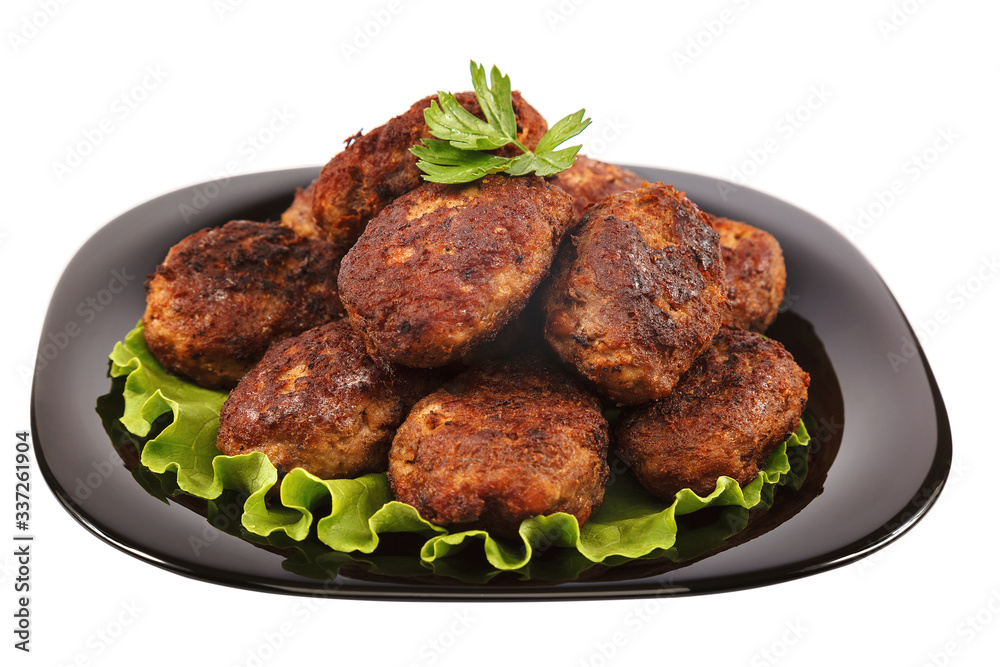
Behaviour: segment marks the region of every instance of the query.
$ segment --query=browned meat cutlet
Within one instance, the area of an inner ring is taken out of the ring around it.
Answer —
[[[424,111],[437,96],[433,95],[414,103],[408,111],[367,133],[350,138],[345,149],[333,157],[322,170],[314,188],[313,211],[316,222],[330,240],[346,250],[354,243],[369,222],[392,200],[424,183],[416,157],[408,150],[422,139],[432,138],[424,120]],[[548,129],[545,119],[514,90],[511,100],[517,120],[518,140],[532,150]],[[485,118],[472,91],[455,94],[457,101],[467,110],[481,118]],[[512,147],[504,147],[499,153],[514,155]]]
[[[528,517],[566,511],[582,525],[602,502],[608,471],[606,459],[608,426],[598,400],[560,370],[530,356],[519,361],[490,362],[466,372],[416,404],[398,431],[390,451],[389,480],[396,499],[414,506],[429,521],[461,530],[479,528],[501,536],[515,536],[521,522]]]
[[[645,181],[632,171],[618,166],[593,159],[583,155],[578,155],[572,167],[552,177],[550,181],[572,196],[574,204],[574,219],[579,220],[588,206],[609,195],[616,194],[641,187]]]
[[[389,448],[396,429],[415,402],[432,390],[436,372],[399,367],[382,358],[368,356],[363,343],[344,318],[275,344],[232,392],[221,410],[217,447],[225,454],[232,455],[262,451],[282,474],[298,466],[323,479],[350,478],[387,469]]]
[[[809,378],[780,343],[751,332],[724,328],[666,398],[624,411],[615,429],[615,448],[641,484],[653,495],[669,502],[680,489],[689,488],[702,496],[714,491],[719,476],[730,476],[743,486],[753,480],[768,457],[795,429],[806,405]]]
[[[343,260],[339,281],[340,293],[352,323],[367,339],[371,353],[377,352],[402,365],[430,368],[456,361],[477,345],[493,338],[520,311],[546,274],[572,215],[570,197],[538,176],[512,177],[493,175],[472,183],[460,185],[428,183],[395,200],[374,219]]]
[[[680,192],[662,182],[603,198],[587,211],[571,241],[564,244],[553,267],[551,279],[542,290],[542,302],[546,314],[545,337],[556,353],[607,397],[622,404],[637,404],[667,395],[680,376],[709,343],[719,328],[725,304],[724,276],[717,234],[705,223],[702,212]]]
[[[272,223],[233,221],[219,228],[204,229],[186,238],[172,248],[161,265],[146,279],[147,305],[143,320],[147,347],[167,370],[187,377],[203,387],[222,389],[232,388],[273,343],[344,315],[336,284],[341,252],[329,242],[301,238],[292,231]]]
[[[771,234],[745,223],[708,214],[711,225],[719,235],[726,275],[727,293],[729,306],[723,318],[723,325],[731,327],[762,332],[774,321],[783,300],[786,283],[786,271],[781,247]]]
[[[325,238],[325,234],[318,227],[312,212],[313,193],[315,181],[305,189],[297,188],[291,205],[281,216],[281,226],[290,228],[299,235],[307,238],[318,239]]]

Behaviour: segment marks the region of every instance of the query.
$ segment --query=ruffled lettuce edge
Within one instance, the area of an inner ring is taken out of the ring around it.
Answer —
[[[451,531],[426,521],[412,506],[393,500],[385,473],[371,474],[354,479],[323,480],[302,469],[293,469],[278,483],[277,470],[261,452],[232,456],[221,455],[215,447],[219,412],[228,394],[199,387],[167,372],[148,351],[141,323],[113,348],[109,373],[113,377],[125,377],[122,425],[139,439],[149,435],[155,422],[169,414],[169,424],[142,445],[140,463],[154,473],[174,473],[177,491],[214,500],[226,489],[246,496],[241,523],[248,533],[264,538],[284,536],[298,543],[314,534],[322,544],[339,553],[373,554],[383,535],[408,532],[424,539],[418,555],[422,562],[441,570],[442,562],[466,550],[480,548],[488,563],[499,571],[524,570],[531,562],[552,549],[575,551],[590,563],[610,564],[657,555],[677,558],[678,517],[710,507],[746,509],[769,504],[776,486],[785,484],[797,488],[802,480],[789,464],[788,447],[809,447],[809,434],[801,420],[792,436],[778,447],[754,480],[742,487],[731,477],[720,477],[713,491],[704,497],[684,488],[668,506],[648,495],[626,471],[611,476],[603,503],[581,528],[574,517],[564,512],[523,520],[516,539],[497,538],[482,530]],[[729,532],[742,529],[745,513],[728,514]]]

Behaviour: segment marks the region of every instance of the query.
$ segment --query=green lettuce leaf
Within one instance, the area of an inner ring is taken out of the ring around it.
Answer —
[[[559,577],[597,563],[613,565],[635,558],[664,557],[679,560],[702,554],[746,527],[750,508],[770,506],[777,485],[800,486],[804,473],[809,437],[804,424],[773,453],[756,479],[741,487],[733,478],[720,477],[713,491],[702,497],[684,488],[669,506],[648,495],[617,461],[602,504],[582,528],[571,515],[560,513],[526,519],[520,526],[518,539],[497,538],[482,530],[451,531],[424,520],[413,507],[394,500],[385,474],[370,474],[355,479],[323,480],[302,469],[292,469],[282,480],[275,499],[272,490],[279,479],[275,468],[261,452],[227,457],[215,448],[220,410],[228,394],[201,388],[165,371],[146,347],[141,323],[111,352],[110,376],[124,379],[120,424],[141,446],[140,462],[149,472],[166,475],[167,482],[156,485],[145,472],[135,475],[145,488],[161,498],[172,493],[185,493],[212,500],[227,490],[245,498],[241,526],[250,535],[266,541],[300,543],[313,537],[335,553],[353,554],[352,559],[311,554],[309,568],[321,563],[327,572],[368,553],[361,561],[373,567],[409,568],[413,566],[375,553],[382,540],[398,533],[417,540],[420,567],[451,577],[462,568],[453,567],[454,556],[463,552],[484,558],[494,572],[515,572],[525,577]],[[711,507],[720,508],[715,521],[679,536],[678,517]],[[169,422],[156,434],[156,420]],[[796,448],[794,471],[788,452]]]
[[[121,422],[128,431],[140,437],[149,433],[155,420],[169,411],[173,421],[160,433],[142,448],[141,463],[153,472],[160,473],[171,471],[176,473],[178,486],[184,491],[203,498],[214,498],[222,492],[222,474],[216,467],[216,460],[219,453],[215,446],[220,410],[227,397],[227,393],[205,389],[184,381],[166,371],[146,348],[142,325],[130,332],[123,341],[116,344],[110,356],[111,362],[109,373],[112,377],[126,376],[124,392],[125,410]]]

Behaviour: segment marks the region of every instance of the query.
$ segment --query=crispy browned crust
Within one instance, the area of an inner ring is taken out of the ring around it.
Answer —
[[[354,243],[369,223],[391,200],[423,184],[422,173],[416,165],[418,159],[408,150],[416,143],[431,136],[424,121],[424,111],[437,96],[433,95],[414,103],[408,111],[369,132],[348,139],[346,148],[328,162],[315,184],[313,211],[316,222],[330,240],[346,250]],[[511,102],[517,119],[518,139],[529,148],[534,148],[548,128],[544,118],[514,90]],[[471,113],[484,118],[473,92],[463,92],[455,95],[458,102]]]
[[[456,361],[475,346],[494,337],[521,310],[547,272],[571,215],[571,200],[564,192],[535,176],[513,177],[494,175],[466,185],[426,184],[392,202],[368,227],[343,260],[340,276],[341,296],[352,323],[365,336],[371,352],[379,352],[398,364],[430,368]]]
[[[751,332],[724,328],[666,398],[624,411],[615,429],[615,448],[642,485],[654,496],[669,501],[681,488],[689,488],[704,496],[714,490],[718,477],[726,475],[743,485],[753,480],[768,457],[795,429],[806,404],[809,378],[780,343]]]
[[[786,283],[786,271],[781,247],[771,234],[745,223],[708,214],[711,225],[719,235],[726,275],[728,301],[729,305],[723,319],[724,326],[757,331],[763,331],[774,321],[783,300]]]
[[[717,234],[703,221],[703,213],[681,193],[661,182],[604,198],[589,208],[571,242],[564,244],[553,267],[552,278],[543,289],[542,302],[546,314],[545,337],[556,353],[609,398],[623,404],[637,404],[667,395],[679,377],[710,342],[720,326],[725,300],[724,276]]]
[[[282,474],[298,466],[323,479],[351,478],[388,469],[388,451],[395,431],[415,402],[432,390],[433,372],[399,367],[384,359],[368,356],[364,345],[345,319],[315,328],[275,344],[233,390],[221,411],[217,446],[224,454],[233,455],[262,451]]]
[[[293,231],[271,223],[232,221],[220,228],[204,229],[186,238],[172,248],[161,265],[146,279],[147,305],[143,320],[148,348],[165,368],[208,388],[231,388],[264,354],[268,347],[277,341],[340,317],[344,312],[335,287],[341,254],[331,243],[299,237]]]
[[[440,525],[456,525],[462,529],[483,528],[497,535],[514,536],[523,519],[542,514],[569,512],[582,525],[602,502],[608,471],[606,459],[608,427],[599,401],[561,371],[534,358],[516,362],[490,362],[464,373],[416,404],[398,431],[390,451],[389,480],[396,499],[414,506],[427,520]]]
[[[291,206],[281,215],[281,225],[291,229],[301,236],[314,239],[325,238],[324,234],[317,225],[312,212],[313,193],[315,181],[305,189],[297,188]]]
[[[552,177],[550,181],[572,196],[574,204],[574,219],[578,221],[588,206],[609,195],[616,194],[641,187],[644,180],[632,171],[618,166],[593,159],[583,155],[578,155],[572,167]]]

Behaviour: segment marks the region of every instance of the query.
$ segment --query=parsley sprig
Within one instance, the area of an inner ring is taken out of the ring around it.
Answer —
[[[585,110],[580,110],[561,119],[550,128],[533,151],[518,141],[516,117],[512,105],[510,79],[493,66],[488,83],[485,68],[473,61],[469,61],[475,94],[486,120],[481,120],[462,107],[451,93],[441,92],[424,112],[425,121],[434,139],[426,139],[409,150],[419,158],[417,165],[424,173],[424,180],[441,183],[461,183],[476,180],[486,175],[501,172],[516,176],[534,173],[540,176],[549,176],[571,168],[581,145],[558,149],[559,145],[583,131],[592,121],[584,118]],[[487,152],[508,145],[514,145],[521,153],[512,157],[503,157]]]

